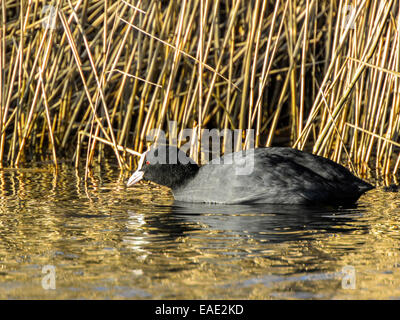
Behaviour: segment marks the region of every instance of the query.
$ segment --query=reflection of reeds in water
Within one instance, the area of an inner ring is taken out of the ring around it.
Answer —
[[[86,166],[91,164],[95,154],[104,155],[104,142],[111,146],[121,167],[125,167],[124,147],[141,152],[145,147],[147,134],[156,127],[167,132],[170,119],[178,122],[178,129],[195,128],[200,134],[202,128],[233,129],[255,129],[256,146],[277,144],[281,141],[298,148],[313,147],[313,152],[340,161],[343,155],[359,174],[365,173],[367,164],[375,166],[385,174],[398,172],[400,157],[395,155],[398,148],[400,89],[399,3],[393,0],[379,1],[362,0],[329,2],[310,0],[244,1],[234,0],[214,1],[198,0],[176,1],[106,1],[56,0],[46,7],[38,1],[2,1],[0,19],[0,103],[0,162],[16,165],[48,150],[55,162],[57,155],[74,155],[75,159],[86,150]]]

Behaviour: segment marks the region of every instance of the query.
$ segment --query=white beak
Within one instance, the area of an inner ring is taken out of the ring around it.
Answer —
[[[133,185],[142,180],[144,173],[143,171],[138,170],[137,169],[129,179],[126,184],[128,187]]]
[[[129,187],[135,184],[141,180],[143,179],[144,172],[139,170],[142,168],[148,150],[142,154],[140,160],[138,164],[138,168],[128,180],[126,185]]]

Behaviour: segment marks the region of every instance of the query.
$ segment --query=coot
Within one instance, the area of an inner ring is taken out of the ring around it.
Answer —
[[[343,205],[355,203],[362,194],[374,187],[370,184],[356,177],[348,170],[342,166],[328,159],[298,150],[286,147],[275,147],[251,149],[227,154],[200,167],[180,149],[169,145],[164,145],[148,150],[141,158],[138,169],[127,182],[128,187],[143,179],[151,181],[171,188],[175,199],[179,201],[230,204],[255,203],[284,204],[328,205]]]

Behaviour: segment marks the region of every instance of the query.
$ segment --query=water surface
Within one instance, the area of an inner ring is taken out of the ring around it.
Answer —
[[[0,172],[0,299],[278,299],[400,299],[400,266],[399,247],[400,193],[385,192],[380,188],[371,191],[362,197],[355,208],[323,208],[309,209],[291,206],[219,206],[176,203],[167,188],[144,183],[130,188],[124,187],[124,179],[116,168],[105,165],[97,167],[86,184],[83,180],[84,172],[77,172],[67,165],[62,165],[56,175],[51,166],[41,165],[28,169],[6,169]],[[55,290],[45,289],[43,268],[49,265],[55,269]],[[355,274],[354,290],[343,281],[343,267],[353,267]]]

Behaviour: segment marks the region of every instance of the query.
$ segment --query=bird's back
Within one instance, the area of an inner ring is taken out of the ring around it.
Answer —
[[[257,148],[226,155],[209,163],[201,168],[195,178],[179,189],[173,190],[175,198],[182,201],[220,203],[260,203],[283,204],[342,204],[355,202],[363,193],[373,187],[369,184],[356,177],[345,168],[328,159],[290,148],[270,147],[272,148]]]

